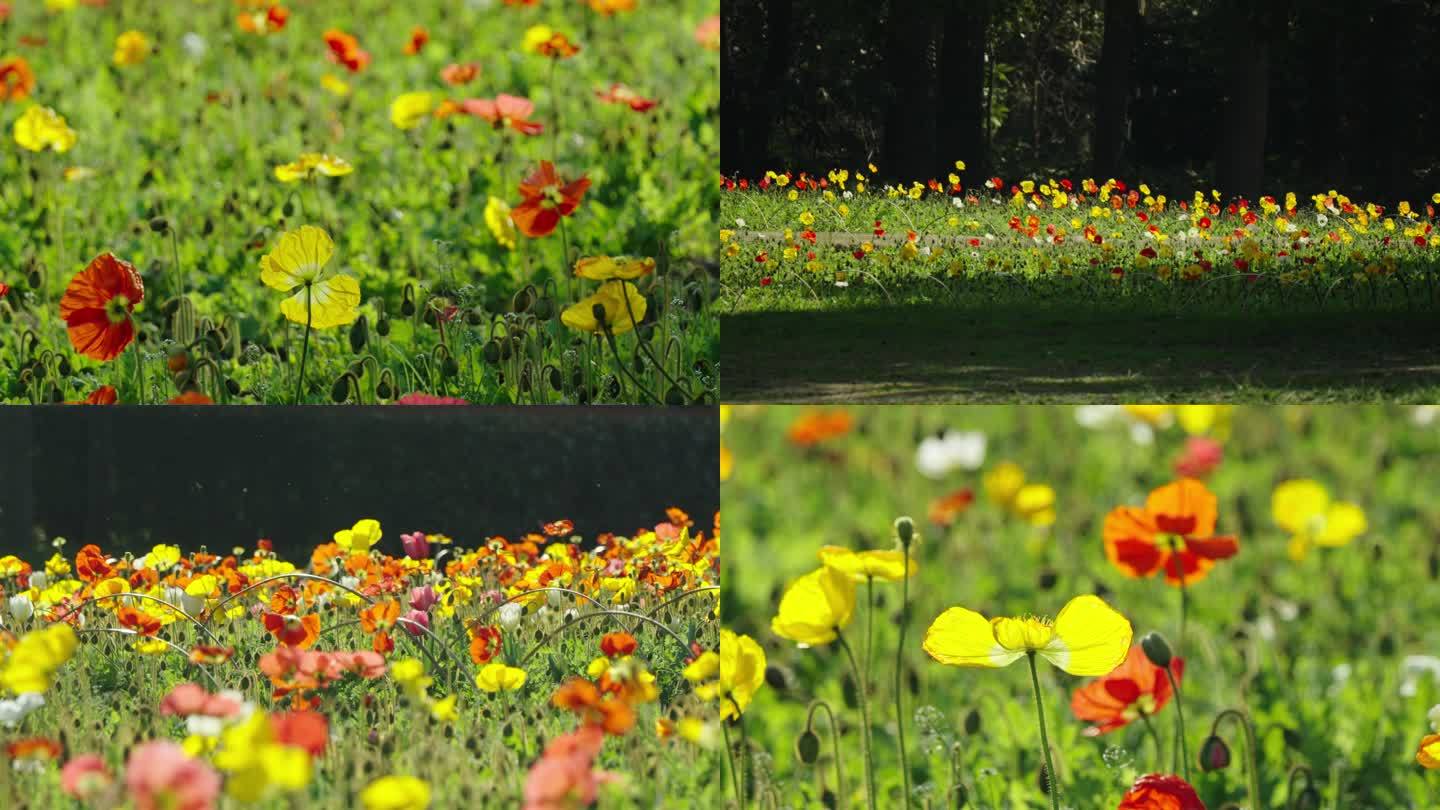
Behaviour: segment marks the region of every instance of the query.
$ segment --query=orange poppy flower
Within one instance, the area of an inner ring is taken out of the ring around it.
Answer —
[[[367,633],[375,633],[379,631],[387,630],[393,627],[400,615],[400,603],[396,600],[383,600],[362,610],[359,616],[362,629]]]
[[[320,626],[320,618],[318,614],[309,614],[303,617],[266,612],[263,619],[265,628],[282,645],[306,649],[313,645],[318,638]]]
[[[582,678],[574,678],[562,685],[552,697],[553,706],[575,712],[585,724],[598,726],[613,736],[623,735],[634,725],[635,719],[634,711],[625,701],[615,697],[604,696],[595,684]]]
[[[1107,515],[1103,528],[1104,549],[1110,561],[1126,575],[1135,578],[1147,577],[1164,568],[1167,583],[1176,586],[1198,581],[1205,576],[1217,560],[1229,558],[1238,552],[1239,542],[1235,536],[1214,536],[1217,517],[1216,497],[1198,480],[1185,478],[1154,490],[1149,496],[1144,507],[1117,507]]]
[[[694,525],[693,521],[685,511],[677,507],[669,507],[665,510],[669,522],[676,526],[683,527],[690,527]]]
[[[544,129],[543,124],[528,119],[534,109],[533,102],[525,98],[501,93],[494,100],[482,98],[470,99],[463,102],[462,107],[467,114],[489,121],[497,130],[508,127],[524,135],[531,136],[540,134]]]
[[[525,200],[511,211],[511,218],[522,233],[532,238],[543,237],[553,232],[562,217],[571,215],[578,207],[591,182],[585,175],[567,183],[557,174],[553,165],[548,161],[541,161],[539,168],[519,184],[519,191]]]
[[[269,720],[276,742],[284,745],[304,749],[314,756],[321,756],[327,744],[329,736],[327,719],[324,715],[313,711],[290,711],[271,714]]]
[[[804,447],[812,446],[827,440],[841,436],[849,432],[853,426],[853,418],[849,412],[842,410],[810,411],[797,418],[787,432],[787,437],[791,443]]]
[[[556,521],[543,524],[543,530],[546,535],[553,537],[562,537],[569,536],[574,530],[574,526],[573,521],[566,519]]]
[[[198,644],[190,651],[189,659],[192,663],[203,665],[217,665],[227,661],[233,656],[234,648],[215,645]]]
[[[36,760],[59,760],[63,754],[61,745],[53,739],[38,737],[17,740],[7,745],[7,753],[10,759],[15,760],[31,759]]]
[[[144,299],[143,281],[132,265],[107,252],[97,257],[70,281],[60,302],[60,313],[68,328],[68,334],[73,347],[80,354],[102,362],[115,359],[133,341],[135,329],[131,316],[134,306]]]
[[[285,7],[278,5],[271,5],[267,10],[244,13],[237,16],[237,27],[244,33],[260,35],[268,35],[283,30],[289,19],[289,12]]]
[[[588,0],[588,4],[593,11],[605,16],[609,16],[621,12],[633,11],[636,6],[635,0]]]
[[[212,398],[198,391],[191,390],[183,393],[168,400],[168,404],[181,405],[211,405],[215,404]]]
[[[1096,736],[1125,727],[1143,714],[1153,716],[1162,710],[1172,697],[1172,690],[1164,669],[1153,665],[1139,644],[1132,646],[1125,661],[1113,671],[1075,690],[1072,696],[1072,711],[1078,719],[1096,724],[1083,731],[1086,736]],[[1184,667],[1183,658],[1174,657],[1171,666],[1177,682],[1181,680]]]
[[[632,655],[638,647],[637,641],[631,634],[623,632],[612,632],[604,635],[601,640],[601,651],[608,658],[622,657]]]
[[[968,488],[963,488],[950,494],[934,500],[930,504],[928,510],[928,517],[931,523],[943,527],[950,527],[959,515],[965,512],[974,501],[974,492]]]
[[[371,59],[370,54],[359,47],[358,40],[353,36],[337,29],[330,29],[323,33],[324,40],[329,49],[329,57],[332,62],[343,66],[352,73],[358,73],[367,67]]]
[[[580,51],[580,47],[569,39],[564,33],[554,31],[549,38],[537,44],[535,52],[542,56],[559,59],[566,59],[574,56]]]
[[[658,104],[657,100],[644,97],[624,84],[614,82],[606,91],[597,91],[596,97],[607,103],[628,105],[633,111],[642,112],[650,110]]]
[[[475,80],[479,75],[481,71],[480,65],[473,63],[456,64],[452,63],[443,69],[440,74],[443,81],[453,86],[462,86]]]
[[[90,394],[83,400],[68,402],[68,404],[109,405],[115,404],[118,399],[117,391],[113,386],[107,385],[102,385]]]
[[[35,77],[27,61],[21,56],[0,59],[0,102],[9,101],[21,101],[30,97],[35,87]]]
[[[270,597],[268,604],[269,612],[284,614],[294,613],[297,608],[297,595],[293,587],[285,584],[276,588]]]
[[[77,553],[75,563],[76,574],[83,582],[94,583],[109,578],[114,570],[96,544],[86,544]]]
[[[404,49],[404,53],[411,56],[418,55],[429,41],[430,37],[427,29],[422,26],[415,26],[412,30],[408,41]]]
[[[140,635],[148,637],[156,635],[162,626],[160,619],[138,608],[128,605],[122,605],[115,613],[121,626],[137,631]]]
[[[478,665],[490,662],[500,650],[502,642],[502,636],[500,628],[493,626],[470,627],[470,638],[469,653],[473,662]]]

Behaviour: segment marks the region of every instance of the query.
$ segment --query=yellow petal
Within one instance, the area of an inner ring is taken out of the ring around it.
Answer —
[[[1318,545],[1332,547],[1344,546],[1366,530],[1368,526],[1366,516],[1362,508],[1356,504],[1345,502],[1331,503],[1325,515],[1325,524],[1323,530],[1316,536],[1315,541]]]
[[[1323,486],[1314,480],[1306,479],[1285,481],[1277,486],[1272,495],[1272,516],[1276,523],[1289,532],[1298,533],[1310,530],[1311,521],[1325,513],[1330,503],[1329,495]]]
[[[837,629],[847,626],[853,615],[855,604],[855,585],[849,577],[828,567],[823,567],[793,582],[782,597],[777,615],[772,619],[772,630],[778,635],[799,643],[813,645],[828,643],[836,639]]]
[[[361,297],[358,281],[351,276],[337,275],[309,286],[310,305],[309,322],[312,329],[323,329],[350,324],[358,318]],[[307,292],[303,286],[295,294],[281,302],[281,310],[287,319],[302,325],[307,322],[306,300]]]
[[[327,232],[320,228],[307,225],[296,230],[285,233],[272,251],[261,258],[262,282],[275,289],[289,292],[309,280],[317,280],[322,277],[324,266],[334,254],[334,244]],[[300,323],[304,322],[303,299]]]
[[[1072,674],[1090,676],[1104,675],[1112,671],[1124,661],[1129,649],[1133,632],[1129,621],[1094,594],[1074,597],[1057,615],[1054,623],[1055,639],[1039,653],[1054,665]]]
[[[1024,654],[1024,650],[1007,650],[996,641],[993,624],[979,613],[965,608],[951,607],[935,619],[927,630],[922,647],[933,658],[941,663],[960,666],[994,668],[1009,665]]]

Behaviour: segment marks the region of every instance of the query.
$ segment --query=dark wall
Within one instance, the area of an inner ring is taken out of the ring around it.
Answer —
[[[47,550],[38,539],[66,536],[71,553],[82,542],[97,542],[113,553],[171,541],[189,550],[203,543],[215,551],[269,537],[283,553],[303,553],[361,517],[378,518],[395,554],[400,531],[443,532],[467,544],[492,534],[515,535],[538,529],[540,522],[569,517],[587,539],[602,531],[624,532],[663,520],[666,506],[680,506],[707,528],[718,505],[718,424],[715,409],[589,408],[405,408],[135,408],[58,407],[0,409],[0,553],[21,553],[32,561]]]

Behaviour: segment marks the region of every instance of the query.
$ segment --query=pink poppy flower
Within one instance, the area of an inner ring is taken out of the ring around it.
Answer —
[[[102,758],[95,754],[84,754],[73,758],[61,769],[62,790],[68,796],[85,801],[91,800],[108,789],[115,779],[108,770]]]
[[[613,774],[591,769],[604,741],[604,732],[599,726],[587,725],[573,732],[556,738],[548,744],[541,758],[529,771],[524,791],[524,810],[561,810],[576,806],[588,806],[596,801],[599,786],[615,779]]]
[[[413,392],[403,396],[396,401],[397,404],[406,405],[469,405],[468,401],[462,398],[454,397],[437,396],[422,392]]]
[[[528,99],[501,93],[494,99],[477,98],[464,101],[461,106],[467,114],[484,119],[489,122],[497,129],[508,127],[522,134],[531,136],[540,134],[544,129],[543,124],[529,120],[529,116],[534,112],[534,104]]]
[[[209,810],[214,807],[220,790],[221,780],[219,774],[203,761],[189,758],[179,744],[166,740],[145,742],[133,749],[126,765],[125,783],[137,810]]]
[[[173,688],[162,700],[160,708],[161,715],[176,715],[180,716],[203,715],[214,717],[230,717],[240,712],[243,706],[232,698],[220,695],[212,695],[196,683],[183,683]]]
[[[404,617],[407,621],[400,624],[413,636],[420,636],[423,632],[422,627],[427,631],[430,626],[429,614],[419,609],[413,609],[406,613]]]
[[[431,584],[421,587],[412,588],[409,595],[409,604],[413,609],[427,613],[438,602],[439,598]]]
[[[411,534],[401,534],[402,547],[407,557],[416,560],[427,559],[430,552],[429,540],[424,532],[417,531]]]

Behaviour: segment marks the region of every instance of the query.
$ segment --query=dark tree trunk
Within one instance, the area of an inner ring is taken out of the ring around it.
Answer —
[[[1228,197],[1243,197],[1254,200],[1259,194],[1264,180],[1264,165],[1270,81],[1269,70],[1271,45],[1285,35],[1288,24],[1288,2],[1284,0],[1247,0],[1237,3],[1232,1],[1226,15],[1236,24],[1231,32],[1220,143],[1216,164],[1216,179],[1219,190]]]
[[[986,51],[991,0],[950,0],[945,10],[943,37],[939,47],[938,90],[935,104],[939,162],[944,163],[958,159],[967,162],[967,178],[983,178],[989,175],[985,114]]]
[[[933,110],[935,85],[936,5],[930,0],[894,0],[886,26],[885,69],[892,89],[885,118],[883,174],[898,181],[924,180],[935,176],[939,163],[936,156],[936,122]]]
[[[1093,147],[1093,175],[1099,182],[1122,173],[1122,163],[1128,131],[1128,106],[1132,89],[1131,67],[1140,21],[1138,0],[1106,0],[1103,43],[1098,69],[1095,132]]]

